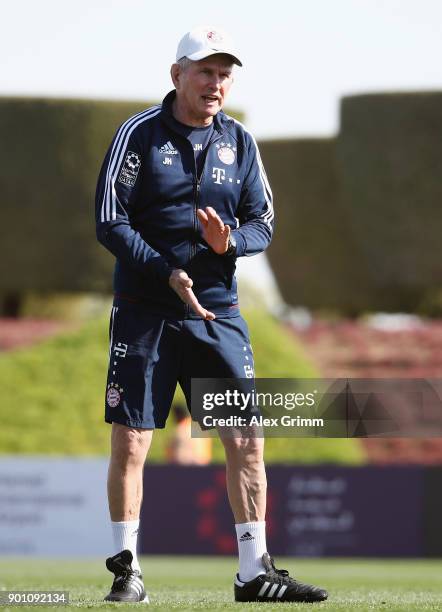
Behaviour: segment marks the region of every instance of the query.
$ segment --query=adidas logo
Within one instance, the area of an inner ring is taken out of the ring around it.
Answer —
[[[162,146],[159,150],[159,153],[162,154],[172,155],[176,155],[179,153],[178,152],[174,147],[170,141],[167,142],[167,143]]]
[[[247,531],[239,538],[240,542],[242,542],[256,539]]]

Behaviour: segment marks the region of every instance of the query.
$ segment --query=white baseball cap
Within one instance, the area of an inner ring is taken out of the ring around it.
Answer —
[[[242,67],[241,61],[238,58],[234,43],[228,34],[219,28],[210,26],[200,26],[186,33],[180,41],[177,49],[176,62],[185,57],[193,61],[198,61],[215,54],[223,53],[232,56],[234,63]]]

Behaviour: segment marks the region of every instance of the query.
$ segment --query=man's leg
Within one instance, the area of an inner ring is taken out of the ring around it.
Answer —
[[[264,601],[268,602],[281,601],[308,602],[312,603],[327,599],[328,595],[324,589],[300,582],[290,577],[288,571],[276,569],[272,559],[266,549],[265,524],[266,494],[266,478],[263,457],[264,439],[259,437],[239,438],[221,436],[226,454],[227,488],[229,499],[235,519],[239,554],[239,572],[234,584],[235,600],[242,602]]]
[[[148,600],[145,590],[136,551],[143,483],[143,471],[145,459],[150,445],[154,428],[161,428],[165,425],[176,386],[178,367],[181,361],[181,323],[163,319],[147,312],[143,303],[134,303],[117,300],[113,307],[110,328],[110,355],[106,395],[105,422],[112,423],[111,454],[108,477],[108,491],[109,507],[116,553],[106,559],[106,567],[115,576],[111,590],[104,600],[132,603]]]
[[[143,471],[145,459],[151,443],[153,433],[153,429],[141,429],[128,427],[114,422],[112,426],[111,443],[111,454],[108,475],[108,500],[114,538],[115,554],[125,549],[131,550],[133,556],[132,569],[140,571],[136,549],[139,520],[143,491]]]
[[[227,489],[229,500],[236,523],[264,521],[266,508],[266,478],[263,454],[264,448],[264,438],[221,437],[225,449],[226,463]]]
[[[265,572],[262,563],[262,555],[266,552],[265,529],[266,489],[266,479],[263,456],[264,442],[263,438],[254,436],[247,430],[248,435],[241,438],[233,437],[231,430],[226,434],[221,427],[219,433],[225,448],[228,497],[235,519],[238,542],[240,574],[242,580],[248,581]],[[253,374],[253,355],[246,323],[241,316],[229,318],[220,318],[213,321],[186,321],[186,339],[185,354],[188,358],[184,359],[180,382],[187,399],[188,405],[191,406],[191,380],[196,378],[215,379],[243,379]],[[252,391],[254,381],[249,377],[247,387],[240,386],[242,391]]]
[[[327,593],[322,589],[298,582],[291,578],[286,570],[277,570],[267,550],[265,528],[266,494],[267,485],[264,463],[264,439],[260,428],[246,428],[242,437],[233,437],[232,429],[219,427],[218,431],[225,449],[226,460],[227,492],[235,520],[239,555],[239,574],[235,579],[234,586],[235,600],[241,602],[267,601],[321,601],[327,598]],[[179,380],[185,394],[189,406],[191,406],[191,380],[196,378],[215,379],[246,379],[247,385],[241,384],[241,391],[253,389],[253,357],[246,323],[241,316],[211,321],[185,321],[186,343]]]
[[[262,563],[262,555],[267,551],[265,529],[266,493],[267,485],[263,454],[264,448],[264,439],[257,437],[221,437],[225,449],[227,486],[228,498],[235,518],[239,555],[239,573],[240,579],[246,582],[265,572]]]

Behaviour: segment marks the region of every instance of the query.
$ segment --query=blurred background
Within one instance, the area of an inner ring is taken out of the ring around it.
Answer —
[[[440,378],[442,363],[442,259],[440,255],[442,176],[441,136],[442,132],[442,4],[436,0],[329,1],[319,0],[265,3],[224,1],[221,5],[199,1],[153,4],[145,0],[1,1],[4,29],[0,42],[0,195],[1,201],[0,326],[0,553],[7,555],[105,555],[112,551],[105,488],[110,427],[103,420],[113,259],[95,240],[93,199],[97,174],[110,140],[119,124],[132,114],[158,101],[172,88],[169,73],[178,40],[188,30],[201,23],[220,25],[232,34],[244,58],[229,99],[228,111],[242,119],[256,136],[275,196],[276,232],[268,253],[237,263],[242,311],[249,323],[258,377]],[[298,439],[267,440],[269,548],[273,554],[299,556],[442,557],[442,440],[438,438],[403,439]],[[226,496],[222,449],[217,441],[190,439],[188,418],[178,391],[166,431],[155,435],[145,473],[146,487],[156,494],[143,505],[141,552],[148,554],[236,554],[236,542]]]

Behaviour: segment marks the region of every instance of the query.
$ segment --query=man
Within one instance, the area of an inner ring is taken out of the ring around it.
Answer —
[[[162,104],[135,115],[119,128],[104,161],[97,187],[96,210],[98,240],[117,257],[114,279],[115,296],[110,325],[110,360],[106,396],[105,420],[112,424],[108,495],[116,554],[105,562],[116,577],[106,600],[131,602],[148,601],[136,553],[144,464],[154,429],[165,426],[177,381],[181,384],[189,409],[191,378],[241,378],[253,376],[253,358],[246,324],[240,315],[234,274],[236,257],[255,255],[267,248],[273,232],[272,195],[255,142],[243,126],[223,113],[222,108],[233,80],[233,65],[242,65],[229,37],[219,29],[200,27],[186,34],[180,42],[171,75],[175,89],[167,95]],[[321,601],[328,596],[324,590],[292,580],[284,570],[276,570],[266,550],[265,531],[266,481],[263,458],[263,439],[255,437],[224,438],[228,496],[235,519],[239,551],[239,571],[234,585],[236,601]]]

